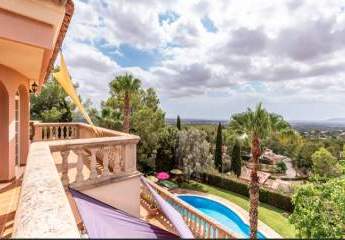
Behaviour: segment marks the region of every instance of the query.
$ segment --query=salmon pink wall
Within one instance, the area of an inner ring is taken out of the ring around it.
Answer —
[[[21,132],[20,142],[21,156],[20,163],[25,164],[28,152],[29,144],[29,136],[28,138],[29,130],[29,95],[28,91],[29,87],[29,80],[17,72],[2,65],[0,65],[0,134],[0,181],[2,182],[11,180],[15,178],[15,108],[15,95],[18,90],[21,100],[20,112],[21,116],[20,126]]]

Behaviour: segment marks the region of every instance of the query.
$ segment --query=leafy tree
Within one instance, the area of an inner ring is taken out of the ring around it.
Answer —
[[[249,108],[246,112],[233,115],[228,128],[242,136],[246,136],[250,140],[251,146],[251,153],[253,165],[253,168],[251,172],[251,180],[249,189],[250,197],[250,208],[249,212],[250,222],[250,238],[254,239],[257,235],[258,208],[259,192],[259,179],[257,173],[259,161],[262,151],[261,141],[266,139],[271,136],[287,136],[294,133],[293,131],[288,123],[279,115],[269,113],[263,108],[261,103],[256,106],[254,111]]]
[[[343,145],[343,144],[342,140],[336,139],[336,138],[331,136],[331,137],[326,138],[323,142],[324,147],[335,157],[338,159],[342,158],[341,157],[341,153]]]
[[[336,177],[340,175],[341,173],[341,167],[339,164],[337,159],[326,149],[322,147],[312,155],[312,159],[313,165],[312,169],[313,173],[320,176],[321,177],[329,178],[330,177]]]
[[[152,154],[156,152],[158,147],[159,135],[160,130],[165,127],[165,115],[159,107],[155,112],[155,110],[145,105],[143,105],[132,114],[132,124],[133,128],[132,133],[139,135],[141,139],[138,146],[138,152],[137,150],[139,162],[152,158],[153,160]]]
[[[165,114],[159,106],[159,100],[155,91],[153,88],[144,89],[141,86],[140,80],[134,78],[130,75],[126,74],[126,75],[118,77],[109,84],[110,90],[110,96],[106,101],[102,102],[102,108],[101,113],[96,114],[97,123],[101,126],[117,130],[121,130],[121,124],[125,125],[124,121],[127,119],[130,121],[130,132],[134,134],[139,135],[141,139],[138,145],[137,154],[139,169],[145,173],[154,171],[154,169],[156,158],[160,131],[165,127]],[[130,96],[130,111],[124,111],[128,106],[126,102],[125,94],[126,92],[122,86],[123,85],[136,85],[129,88],[128,96]],[[123,116],[128,113],[130,113],[128,117]]]
[[[310,170],[312,167],[313,163],[311,158],[314,152],[318,150],[319,148],[323,146],[322,143],[313,141],[309,141],[304,144],[303,145],[301,148],[297,158],[297,165],[299,168],[303,168],[307,170]]]
[[[158,144],[159,146],[157,150],[156,161],[156,171],[169,171],[174,168],[177,166],[176,160],[177,143],[178,137],[178,130],[175,129],[177,128],[168,127],[164,127],[159,133]]]
[[[178,114],[177,119],[176,125],[178,130],[181,130],[181,122],[180,117]]]
[[[238,178],[241,174],[241,169],[242,165],[241,154],[241,147],[240,142],[241,141],[237,140],[232,150],[232,155],[231,169]]]
[[[72,122],[72,111],[74,110],[74,106],[69,98],[65,92],[55,79],[52,76],[43,87],[41,93],[38,95],[31,94],[30,100],[31,104],[31,116],[33,120],[39,120],[45,122]]]
[[[222,127],[220,122],[217,129],[216,143],[215,152],[214,157],[215,155],[214,161],[216,169],[218,169],[218,171],[222,172],[223,159],[222,158],[222,145],[223,147],[222,138]]]
[[[129,134],[130,126],[131,104],[131,98],[133,94],[137,93],[141,85],[141,81],[133,77],[133,75],[126,73],[127,74],[117,76],[114,80],[110,82],[111,93],[114,97],[115,94],[118,98],[123,100],[123,131]]]
[[[121,119],[121,112],[117,111],[110,107],[106,106],[104,106],[101,110],[101,114],[100,116],[96,115],[96,121],[98,124],[99,125],[105,128],[113,129],[115,130],[119,130],[122,128],[123,124],[122,120]]]
[[[188,180],[193,172],[198,173],[202,173],[206,170],[211,166],[212,156],[210,152],[210,144],[206,140],[206,133],[195,128],[190,128],[183,130],[179,131],[179,151],[182,161],[184,172]]]
[[[336,178],[324,183],[311,183],[303,185],[296,190],[292,200],[294,205],[294,209],[293,213],[290,217],[290,222],[293,223],[299,234],[299,238],[312,238],[316,239],[331,238],[335,239],[336,238],[340,239],[345,237],[345,178]]]

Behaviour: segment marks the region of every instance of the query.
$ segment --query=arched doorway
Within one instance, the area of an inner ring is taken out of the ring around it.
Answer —
[[[0,181],[5,181],[10,180],[9,171],[9,163],[10,165],[9,158],[9,96],[7,90],[0,80],[0,154]]]

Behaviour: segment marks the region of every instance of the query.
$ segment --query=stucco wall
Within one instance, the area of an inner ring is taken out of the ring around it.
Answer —
[[[28,91],[29,87],[29,80],[22,75],[0,64],[0,81],[2,93],[0,95],[1,107],[1,111],[6,111],[0,113],[0,121],[1,127],[5,132],[0,135],[0,181],[8,181],[15,178],[15,96],[18,89],[19,91],[21,102],[20,110],[21,114],[21,124],[20,122],[21,135],[20,146],[21,154],[20,164],[25,164],[28,152],[29,144],[29,139],[28,135],[29,129],[29,95]]]

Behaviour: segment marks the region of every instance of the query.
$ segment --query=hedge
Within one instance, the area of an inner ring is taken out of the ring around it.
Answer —
[[[227,178],[220,176],[207,173],[203,173],[201,176],[201,181],[207,184],[224,189],[249,197],[249,184],[240,180],[231,178]],[[280,193],[270,190],[266,188],[260,187],[259,199],[261,203],[262,202],[273,206],[288,212],[293,212],[293,207],[290,196],[285,194]]]

